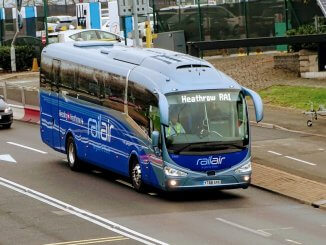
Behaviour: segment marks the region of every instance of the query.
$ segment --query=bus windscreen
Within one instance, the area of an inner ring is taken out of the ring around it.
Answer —
[[[214,91],[193,92],[185,93],[171,94],[167,96],[169,104],[169,127],[165,127],[165,135],[166,145],[169,152],[175,154],[205,154],[226,153],[240,151],[244,149],[248,146],[249,140],[248,119],[245,99],[241,91],[237,91],[212,90]]]

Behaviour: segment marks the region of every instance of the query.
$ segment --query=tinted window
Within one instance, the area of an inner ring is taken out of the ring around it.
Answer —
[[[128,113],[131,118],[149,135],[153,129],[159,130],[159,126],[158,107],[158,101],[155,95],[150,91],[141,85],[138,84],[131,81],[129,81],[128,86]]]
[[[117,39],[116,35],[109,33],[101,31],[98,31],[99,37],[99,39],[105,39],[110,41],[114,40],[118,40]]]
[[[51,88],[51,82],[52,78],[51,74],[52,70],[52,59],[45,56],[43,56],[42,59],[40,73],[40,86],[43,88],[50,90]]]
[[[52,78],[53,76],[52,80],[53,84],[57,84],[56,85],[60,84],[60,67],[61,61],[59,60],[54,59],[52,63]]]
[[[62,62],[61,65],[60,78],[61,76],[61,83],[62,87],[67,88],[73,89],[74,88],[75,72],[75,67],[72,63],[66,62]]]
[[[85,31],[80,33],[80,37],[85,41],[93,40],[97,40],[98,38],[96,34],[96,31]]]
[[[112,74],[105,72],[96,72],[96,77],[99,82],[101,90],[100,95],[101,101],[103,106],[119,111],[123,112],[124,110],[125,88],[125,78],[123,77]]]
[[[75,34],[68,37],[71,38],[73,40],[78,40],[76,39],[80,38],[80,33],[76,33],[78,34]]]

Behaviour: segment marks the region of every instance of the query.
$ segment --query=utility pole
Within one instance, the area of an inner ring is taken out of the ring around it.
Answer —
[[[137,2],[137,1],[138,0],[133,0],[133,9],[134,25],[134,37],[135,45],[136,47],[140,47],[139,37],[138,20]]]
[[[46,26],[44,26],[46,34],[46,46],[48,43],[48,25],[47,21],[48,13],[48,9],[47,0],[43,0],[43,4],[44,18],[44,25]]]
[[[16,0],[16,32],[14,36],[13,40],[11,44],[10,54],[11,56],[11,70],[12,72],[16,72],[16,63],[15,46],[15,41],[17,36],[19,32],[19,25],[18,21],[19,15],[19,9],[18,11],[19,5],[18,0]]]

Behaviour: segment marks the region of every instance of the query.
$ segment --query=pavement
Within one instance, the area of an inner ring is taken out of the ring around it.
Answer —
[[[25,77],[35,77],[37,73],[38,74],[39,74],[38,72],[34,72],[26,71],[28,72],[24,72],[8,73],[0,73],[0,81],[5,80],[18,78]]]
[[[273,164],[272,167],[268,166],[262,162],[255,162],[255,154],[253,157],[253,168],[252,185],[270,191],[292,198],[306,204],[326,210],[326,184],[312,180],[311,176],[301,177],[280,169],[278,165]],[[249,106],[249,111],[251,122],[251,126],[258,127],[267,128],[284,131],[291,132],[308,136],[317,136],[322,138],[326,138],[326,122],[325,118],[320,118],[316,121],[313,121],[313,127],[308,127],[306,123],[308,117],[303,114],[302,111],[279,107],[265,105],[264,110],[264,117],[263,122],[258,123],[254,122],[254,110],[252,106]]]

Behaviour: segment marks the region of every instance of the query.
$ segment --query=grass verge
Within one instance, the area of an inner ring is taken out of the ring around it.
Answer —
[[[259,93],[264,101],[264,103],[280,106],[306,110],[310,109],[310,102],[314,103],[314,108],[317,109],[322,104],[326,106],[326,88],[316,88],[297,86],[273,86],[266,89],[260,91]]]

